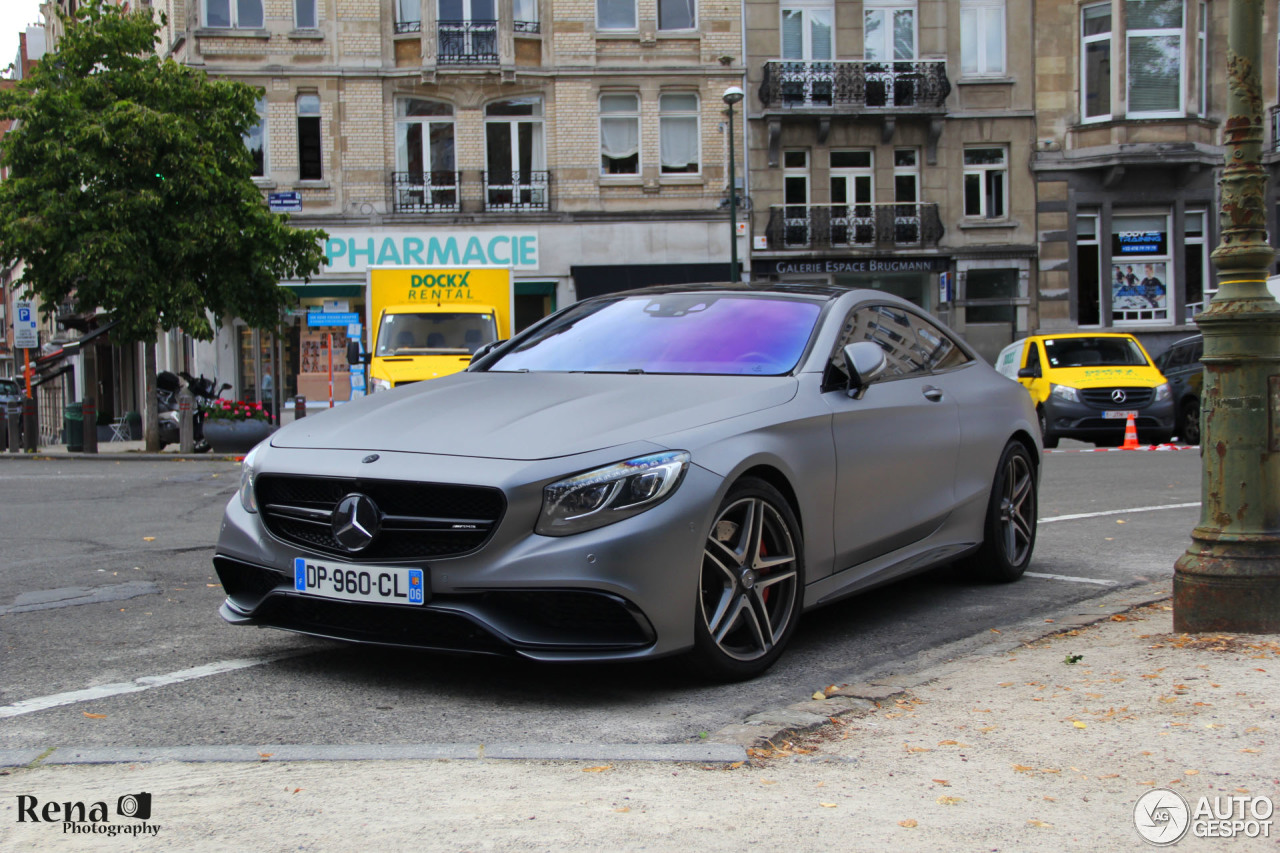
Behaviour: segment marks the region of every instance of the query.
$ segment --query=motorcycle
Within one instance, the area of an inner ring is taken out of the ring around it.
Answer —
[[[209,380],[202,375],[197,378],[183,371],[177,374],[167,371],[160,371],[157,375],[157,401],[160,447],[180,443],[180,418],[178,395],[184,381],[195,398],[196,404],[192,411],[194,444],[194,451],[198,453],[209,452],[210,446],[203,436],[203,425],[207,406],[221,397],[222,392],[233,386],[225,382],[219,387],[215,379]]]

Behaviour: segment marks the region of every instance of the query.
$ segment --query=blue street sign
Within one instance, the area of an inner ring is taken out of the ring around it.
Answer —
[[[348,313],[332,312],[322,312],[315,311],[307,313],[307,327],[349,326],[351,324],[360,322],[360,314],[353,312]]]

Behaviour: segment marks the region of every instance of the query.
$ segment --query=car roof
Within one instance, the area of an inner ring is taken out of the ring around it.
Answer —
[[[1135,337],[1132,334],[1119,332],[1064,332],[1060,333],[1046,333],[1029,336],[1029,339],[1042,339],[1051,338],[1055,339],[1072,338],[1089,338],[1108,337],[1132,339]]]
[[[676,284],[660,285],[605,294],[593,298],[598,299],[678,293],[722,293],[731,292],[760,295],[773,294],[806,297],[817,300],[829,301],[860,290],[869,295],[893,297],[880,291],[847,288],[817,283],[798,283],[710,282],[706,283]]]

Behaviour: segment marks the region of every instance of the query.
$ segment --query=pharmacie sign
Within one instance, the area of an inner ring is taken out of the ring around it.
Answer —
[[[333,229],[323,244],[326,258],[324,271],[332,273],[362,272],[373,266],[464,267],[494,266],[531,270],[539,268],[539,240],[537,231],[489,230],[468,229],[464,231],[399,230],[355,231]]]

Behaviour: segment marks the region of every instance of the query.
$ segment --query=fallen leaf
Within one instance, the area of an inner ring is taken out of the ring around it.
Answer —
[[[1259,750],[1251,748],[1244,748],[1239,751],[1245,753],[1258,753]]]
[[[992,628],[993,629],[988,629],[993,633],[999,634],[1003,633],[1000,630]]]
[[[773,785],[778,784],[776,780],[761,779],[760,782],[764,785]]]
[[[1087,728],[1087,724],[1081,721],[1073,721],[1073,726],[1079,729],[1083,729]]]
[[[1195,775],[1199,775],[1200,771],[1196,769],[1188,769],[1184,771],[1184,774],[1190,776]]]
[[[932,779],[931,781],[945,787],[949,787],[950,785],[949,780],[939,779]]]
[[[263,753],[259,753],[260,758],[264,760],[268,759],[274,755],[270,753]]]
[[[939,747],[940,746],[958,745],[958,741],[952,740],[943,740],[938,743]]]
[[[1124,520],[1117,520],[1116,523],[1119,524],[1125,524],[1128,522]]]
[[[911,819],[907,819],[898,822],[898,826],[899,825],[905,828],[914,828],[918,826],[918,821]]]
[[[826,694],[822,691],[817,691],[811,695],[811,699],[816,700],[823,700],[827,699]]]
[[[732,769],[739,769],[746,763],[742,761],[738,761],[731,764],[730,767]]]
[[[629,807],[624,807],[613,810],[616,812],[619,813],[627,813],[631,811]]]
[[[612,769],[611,765],[604,765],[602,766],[598,766],[586,768],[583,768],[582,772],[593,773],[603,772]]]
[[[1054,774],[1059,773],[1062,771],[1058,768],[1041,768],[1041,772],[1045,773]]]
[[[941,805],[956,805],[963,802],[962,798],[950,796],[941,796],[937,798],[936,802]]]
[[[148,537],[143,537],[143,540],[148,542],[155,541],[156,537],[152,536],[146,536]]]
[[[107,718],[107,714],[102,714],[86,712],[82,712],[86,718],[95,719],[103,719]]]
[[[1024,765],[1018,764],[1013,764],[1012,767],[1017,772],[1031,772],[1035,770],[1035,768],[1031,766]]]
[[[1108,774],[1102,775],[1098,777],[1099,779],[1112,778],[1118,778],[1120,774],[1116,773]]]
[[[296,794],[302,791],[304,789],[299,788],[295,788],[291,793]]]
[[[1044,796],[1041,798],[1047,801],[1052,802],[1056,802],[1056,798],[1048,796]]]
[[[818,804],[824,808],[836,808],[838,804],[832,803],[823,802]]]
[[[1052,827],[1054,824],[1035,819],[1029,819],[1027,822],[1028,825],[1036,827]]]
[[[978,731],[983,733],[987,733],[998,730],[998,726],[986,726],[978,729]]]

